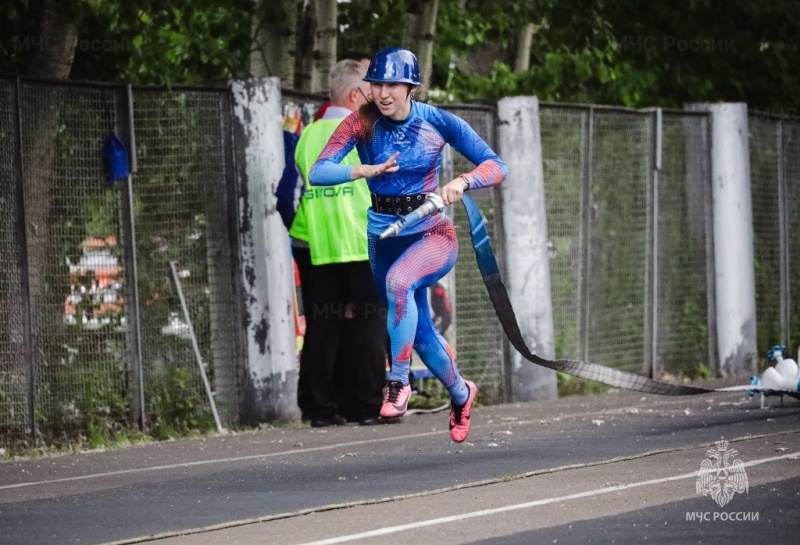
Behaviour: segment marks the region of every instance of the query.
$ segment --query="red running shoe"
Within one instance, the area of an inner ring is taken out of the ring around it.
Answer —
[[[386,393],[384,401],[380,411],[380,416],[384,418],[394,418],[402,416],[406,412],[409,399],[412,393],[410,385],[404,385],[398,381],[389,381],[387,385]]]
[[[466,381],[469,391],[469,395],[467,400],[464,405],[460,406],[453,403],[450,418],[450,422],[449,426],[451,439],[455,442],[460,443],[466,439],[470,431],[471,423],[471,407],[477,393],[477,388],[473,381]]]

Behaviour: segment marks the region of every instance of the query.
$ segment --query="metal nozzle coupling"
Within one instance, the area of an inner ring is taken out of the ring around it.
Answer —
[[[444,204],[440,196],[435,193],[431,193],[426,196],[424,203],[411,212],[403,216],[398,220],[392,224],[380,235],[380,239],[384,239],[396,235],[405,228],[416,223],[426,217],[441,212],[444,208]]]

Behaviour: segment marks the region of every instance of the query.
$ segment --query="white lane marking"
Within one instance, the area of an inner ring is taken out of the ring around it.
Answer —
[[[208,460],[120,470],[47,480],[33,481],[0,486],[0,490],[12,489],[40,485],[44,485],[128,474],[162,470],[174,469],[213,464],[238,462],[243,461],[326,450],[384,442],[402,440],[430,436],[444,433],[444,431],[434,431],[429,432],[349,442],[299,449],[294,449],[270,453]],[[558,418],[568,418],[595,415],[604,411],[596,412],[580,413],[562,416]],[[502,422],[504,423],[488,424],[481,426],[475,426],[475,428],[502,425],[511,425],[518,424],[518,422]]]
[[[300,449],[295,449],[270,453],[243,456],[164,465],[140,468],[127,469],[48,480],[26,482],[0,486],[0,490],[19,488],[38,485],[42,485],[90,479],[151,471],[192,467],[213,464],[235,462],[304,453],[390,441],[441,434],[444,431],[432,431],[423,433],[340,443]]]
[[[391,441],[395,441],[441,434],[442,430],[422,433],[364,440],[300,449],[295,449],[270,453],[200,461],[112,471],[47,480],[33,481],[4,485],[0,485],[0,490],[15,489],[33,486],[53,484],[122,475],[183,468],[213,464],[230,463],[250,460],[319,451]],[[521,425],[544,421],[560,420],[605,414],[616,414],[623,410],[632,407],[615,407],[598,411],[567,414],[522,421],[497,422],[475,426],[472,429],[481,429],[491,427]],[[666,406],[682,402],[680,400],[670,400],[662,402],[643,404],[635,407]]]
[[[697,477],[697,471],[679,475],[596,489],[558,497],[554,497],[497,508],[475,511],[451,516],[432,519],[402,525],[392,526],[370,531],[306,543],[302,545],[331,545],[379,536],[436,525],[449,523],[477,517],[486,516],[564,501],[589,497],[632,488],[660,484],[673,481]],[[793,457],[800,456],[800,451],[788,454],[743,463],[745,467],[749,467]]]
[[[451,492],[464,489],[480,487],[543,475],[632,461],[663,454],[696,450],[715,445],[710,443],[692,445],[667,449],[662,449],[590,462],[540,469],[515,475],[499,477],[436,489],[375,499],[369,499],[318,506],[299,510],[225,522],[208,526],[191,528],[177,531],[168,531],[153,535],[132,537],[112,542],[104,545],[128,545],[154,541],[166,538],[212,532],[247,525],[302,516],[311,514],[390,502],[395,502]],[[743,436],[729,439],[730,444],[798,433],[796,430],[767,434]]]

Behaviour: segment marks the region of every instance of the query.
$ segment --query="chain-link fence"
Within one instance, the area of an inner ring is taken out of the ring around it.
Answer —
[[[110,428],[128,426],[140,418],[151,427],[200,426],[210,417],[190,333],[194,334],[224,421],[235,421],[242,402],[244,359],[239,263],[238,198],[232,167],[230,97],[226,89],[175,88],[168,90],[0,79],[0,241],[6,258],[0,268],[0,433],[3,440],[28,441],[33,430],[50,440],[76,433],[103,434]],[[705,363],[714,368],[715,346],[708,116],[703,113],[542,104],[540,115],[557,357],[578,358],[646,374],[691,373]],[[800,230],[800,122],[752,114],[750,118],[759,347],[800,339],[800,275],[793,271],[792,257],[800,254],[794,233]],[[469,248],[469,231],[461,207],[453,209],[462,254],[455,271],[455,346],[462,371],[479,382],[487,402],[510,399],[509,351]],[[105,181],[101,149],[112,130],[135,152],[130,183]],[[485,214],[499,263],[505,262],[498,187],[473,195]],[[495,109],[477,106],[447,106],[495,147]],[[285,92],[284,115],[308,124],[325,97]],[[443,177],[473,169],[456,153],[451,164],[444,164]],[[190,319],[185,318],[169,263],[175,264]]]
[[[800,275],[793,270],[793,261],[800,253],[798,237],[791,236],[800,229],[800,167],[797,160],[800,155],[800,120],[753,113],[748,118],[753,217],[756,294],[756,317],[758,347],[763,350],[776,344],[786,344],[792,351],[800,338]]]
[[[465,375],[479,385],[482,398],[488,402],[500,402],[508,398],[510,377],[507,371],[507,342],[483,282],[474,257],[468,221],[462,205],[453,206],[453,214],[460,251],[460,255],[455,270],[455,318],[456,352],[459,368]],[[498,263],[503,263],[503,242],[498,192],[494,189],[475,190],[471,195],[484,213]],[[469,106],[454,106],[446,108],[452,113],[462,118],[495,150],[495,110],[489,107]],[[474,169],[474,165],[458,153],[453,153],[452,174],[466,173]]]
[[[714,296],[711,198],[709,120],[705,115],[694,115],[687,112],[675,113],[665,112],[663,116],[661,146],[661,162],[656,181],[655,224],[654,238],[656,242],[657,259],[655,267],[657,302],[653,309],[655,354],[652,359],[655,375],[661,371],[693,374],[699,366],[717,367]]]
[[[75,433],[103,421],[113,423],[127,421],[129,371],[127,363],[121,287],[126,278],[126,266],[120,252],[119,236],[118,191],[105,184],[102,165],[97,159],[103,139],[114,129],[117,120],[114,89],[98,87],[91,89],[26,82],[20,84],[22,161],[29,289],[30,339],[32,353],[36,427],[41,433],[52,436],[60,432]],[[23,316],[27,309],[19,307],[18,312]]]
[[[794,265],[800,261],[800,236],[794,236],[800,232],[800,119],[794,119],[781,123],[782,154],[780,162],[785,188],[785,199],[783,207],[786,229],[785,243],[786,253],[785,266],[784,270],[788,272],[787,292],[784,304],[786,319],[786,335],[782,340],[790,350],[791,355],[795,355],[800,341],[800,273]]]
[[[635,113],[594,111],[591,157],[592,181],[590,186],[589,259],[585,278],[588,284],[588,359],[630,371],[641,371],[645,352],[645,327],[647,323],[649,219],[648,210],[651,185],[652,134],[648,117]]]
[[[1,237],[6,259],[0,273],[0,292],[3,298],[0,332],[0,438],[30,442],[33,432],[50,440],[84,434],[93,440],[142,418],[150,428],[197,427],[208,417],[208,407],[189,333],[192,325],[202,361],[214,383],[221,412],[230,421],[236,419],[241,365],[240,320],[234,279],[238,255],[235,186],[230,177],[230,107],[228,90],[136,89],[132,94],[129,87],[0,80],[0,170],[2,174]],[[135,150],[131,182],[108,183],[102,157],[104,141],[113,132]],[[176,261],[190,319],[184,319],[169,261]]]
[[[713,297],[707,288],[711,283],[709,137],[707,115],[688,112],[664,112],[543,104],[540,109],[542,147],[550,257],[556,356],[560,358],[581,358],[633,372],[660,375],[665,372],[691,374],[702,365],[714,365]],[[456,318],[458,359],[467,373],[481,378],[493,401],[509,395],[507,346],[473,259],[468,251],[459,261],[456,270]],[[477,200],[486,215],[499,261],[503,263],[503,238],[499,223],[499,189],[476,192]],[[490,144],[494,143],[494,109],[455,106],[447,108],[469,122]],[[470,246],[469,232],[459,206],[454,212],[462,251]],[[456,173],[472,168],[462,157],[455,158]]]
[[[709,332],[708,276],[710,269],[708,240],[710,195],[708,158],[709,140],[706,115],[683,112],[636,111],[623,109],[547,104],[540,107],[542,146],[550,252],[556,357],[584,359],[632,372],[659,375],[663,372],[689,373],[714,358],[713,337]]]
[[[18,193],[21,189],[20,157],[21,151],[17,127],[17,93],[14,81],[0,81],[0,241],[4,258],[0,264],[0,443],[3,438],[22,433],[31,427],[32,408],[30,404],[33,383],[29,361],[31,356],[24,339],[29,338],[25,313],[25,291],[27,272],[21,268],[19,259],[24,242],[20,236],[19,202]]]
[[[173,415],[169,420],[195,425],[197,416],[191,407],[208,406],[190,336],[192,328],[216,392],[220,413],[227,421],[236,420],[239,363],[241,343],[235,283],[235,260],[238,250],[235,234],[237,205],[233,199],[229,165],[230,155],[225,143],[231,141],[228,128],[230,107],[227,91],[179,91],[168,93],[151,90],[138,90],[133,94],[135,143],[138,169],[134,179],[133,205],[136,230],[136,246],[145,402],[146,410],[152,420],[164,414]],[[191,321],[184,318],[169,263],[175,263]]]

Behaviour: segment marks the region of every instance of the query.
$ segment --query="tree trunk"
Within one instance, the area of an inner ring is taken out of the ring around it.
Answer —
[[[328,74],[336,62],[337,56],[338,14],[338,5],[337,0],[318,0],[318,14],[315,45],[316,49],[314,57],[316,59],[317,87],[313,92],[327,92]]]
[[[58,253],[50,248],[57,243],[49,234],[54,217],[51,194],[57,174],[55,167],[58,125],[64,88],[37,87],[21,94],[21,127],[25,200],[25,227],[27,235],[30,303],[32,316],[31,333],[37,389],[36,408],[46,414],[50,423],[58,425],[58,418],[51,411],[59,411],[58,395],[65,395],[57,387],[59,380],[57,364],[61,349],[48,340],[61,337],[63,314],[53,309],[63,308],[64,295],[48,285],[48,277],[63,271],[63,262],[57,259]],[[79,36],[77,25],[59,11],[58,0],[43,0],[38,31],[32,55],[26,61],[25,75],[51,79],[67,79],[70,73]]]
[[[534,24],[526,24],[518,31],[517,49],[514,67],[514,73],[519,73],[527,71],[530,66],[530,61],[532,41],[534,32]]]
[[[250,75],[255,76],[269,76],[280,77],[282,87],[295,88],[295,60],[297,44],[297,16],[298,6],[296,0],[260,0],[252,21],[253,46],[250,57]]]
[[[33,54],[26,62],[25,75],[36,77],[55,79],[68,79],[78,41],[79,34],[77,26],[58,11],[58,0],[44,0],[42,7],[41,17],[38,34],[38,41]]]
[[[521,27],[518,33],[517,49],[514,67],[514,73],[521,73],[526,71],[530,68],[531,49],[535,36],[546,23],[544,18],[538,25],[531,23]]]
[[[420,67],[420,79],[422,83],[416,94],[417,99],[421,101],[427,100],[427,91],[430,86],[430,82],[432,71],[432,57],[438,7],[438,0],[409,0],[407,4],[407,10],[402,42],[404,46],[416,54]]]
[[[299,43],[300,63],[301,71],[299,79],[299,86],[303,91],[312,92],[319,87],[318,64],[314,56],[318,54],[316,30],[318,26],[319,0],[305,0],[304,5],[301,39]]]

